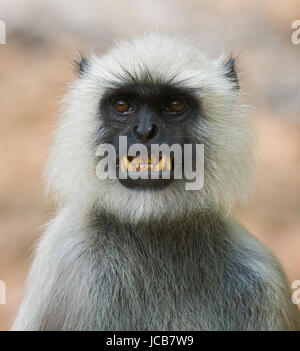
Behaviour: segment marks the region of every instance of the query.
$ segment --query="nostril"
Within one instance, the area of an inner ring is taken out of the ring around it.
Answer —
[[[153,123],[150,127],[142,129],[138,126],[136,125],[133,129],[134,134],[137,139],[141,140],[145,140],[152,139],[157,135],[158,131],[158,127],[154,124]]]
[[[157,131],[158,129],[156,125],[154,124],[152,124],[148,134],[148,139],[152,139],[153,138],[157,135]]]

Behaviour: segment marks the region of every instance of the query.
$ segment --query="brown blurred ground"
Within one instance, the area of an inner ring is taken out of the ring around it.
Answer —
[[[300,279],[300,111],[299,87],[300,79],[300,46],[294,48],[289,41],[291,19],[300,19],[299,2],[289,1],[285,3],[265,1],[263,11],[261,5],[247,1],[242,7],[235,1],[221,2],[205,2],[187,1],[185,10],[187,19],[194,24],[193,29],[177,23],[180,29],[184,28],[195,33],[205,26],[210,28],[210,18],[221,31],[228,21],[241,32],[228,30],[229,43],[242,48],[243,84],[254,105],[255,126],[258,137],[259,160],[257,164],[257,192],[248,206],[236,209],[236,214],[243,224],[275,253],[283,265],[290,280]],[[83,45],[83,40],[75,33],[66,33],[61,29],[61,34],[55,43],[45,36],[37,37],[38,29],[21,33],[17,27],[4,45],[0,46],[0,149],[1,161],[0,184],[0,280],[5,281],[7,288],[7,305],[0,305],[0,330],[7,329],[20,301],[34,243],[42,231],[40,227],[49,219],[54,208],[50,200],[46,200],[43,191],[42,174],[58,110],[58,101],[66,84],[74,78],[69,61]],[[107,22],[101,37],[105,38],[98,47],[100,52],[110,44],[110,38],[116,38],[124,29],[126,24],[120,25],[113,33]],[[176,31],[176,20],[182,6],[176,0],[174,7],[174,28],[163,29]],[[203,8],[210,16],[202,26],[197,21],[197,12],[203,19]],[[137,31],[148,28],[141,25],[137,15],[132,15],[136,22]],[[132,22],[125,36],[135,32]],[[244,15],[246,11],[250,16],[240,19],[236,14]],[[93,43],[95,39],[92,35],[88,42]],[[243,26],[242,22],[248,22],[250,26]],[[265,27],[259,27],[258,23],[265,23]],[[120,9],[112,8],[112,13]],[[214,38],[212,33],[205,34]]]

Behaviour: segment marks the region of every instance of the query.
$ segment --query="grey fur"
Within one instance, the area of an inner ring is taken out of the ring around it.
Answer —
[[[100,183],[94,172],[94,150],[91,150],[93,132],[96,127],[98,96],[102,86],[99,82],[109,81],[110,73],[103,70],[109,62],[113,71],[119,67],[117,62],[107,56],[103,61],[91,60],[88,73],[84,73],[73,87],[66,100],[66,111],[52,150],[48,172],[60,201],[58,214],[48,227],[39,243],[28,280],[24,299],[12,329],[17,330],[293,330],[300,329],[299,312],[291,300],[291,293],[280,265],[267,249],[227,215],[236,197],[241,197],[247,192],[241,179],[248,171],[249,150],[246,124],[237,114],[241,109],[235,106],[237,93],[232,82],[227,83],[219,60],[212,65],[201,55],[203,73],[206,69],[211,73],[200,75],[203,92],[203,106],[207,118],[198,131],[195,125],[195,135],[210,135],[209,141],[219,141],[210,147],[207,185],[201,194],[184,192],[175,185],[158,194],[134,194],[114,182]],[[132,44],[121,45],[121,54],[115,49],[113,54],[124,59],[129,47],[133,56],[128,58],[133,70],[140,66],[133,61],[143,54],[154,52],[147,65],[156,64],[153,58],[160,55],[159,46],[171,54],[158,59],[157,67],[162,67],[162,60],[177,60],[176,51],[181,44],[185,48],[180,58],[185,65],[197,66],[197,48],[179,39],[162,38],[155,33]],[[222,144],[222,139],[232,142],[232,154]],[[183,78],[194,73],[192,69],[180,74]],[[175,62],[174,71],[181,67]],[[225,124],[227,135],[224,139]]]
[[[29,279],[29,289],[13,328],[17,330],[291,330],[299,328],[299,317],[297,309],[292,303],[286,280],[277,261],[264,247],[235,223],[208,213],[201,215],[197,213],[171,221],[164,219],[140,224],[121,223],[112,215],[100,214],[91,216],[87,225],[79,224],[80,210],[68,208],[63,210],[50,226],[39,244],[38,251]]]

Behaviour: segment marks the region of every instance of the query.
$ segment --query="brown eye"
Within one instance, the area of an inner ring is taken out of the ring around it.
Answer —
[[[185,105],[184,101],[176,98],[170,99],[167,105],[167,111],[170,112],[177,113],[181,112],[185,109],[186,105]]]
[[[127,113],[133,111],[133,108],[127,100],[122,98],[123,99],[118,99],[118,100],[114,102],[113,106],[114,110],[118,112],[119,113]]]

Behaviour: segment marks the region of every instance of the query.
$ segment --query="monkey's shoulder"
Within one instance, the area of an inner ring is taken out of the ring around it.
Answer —
[[[285,276],[283,272],[280,264],[277,259],[265,245],[260,242],[258,238],[248,232],[245,228],[232,218],[228,218],[224,223],[224,225],[226,236],[226,240],[231,249],[228,251],[230,256],[237,266],[243,267],[243,271],[254,279],[264,282],[280,281],[285,280]]]

